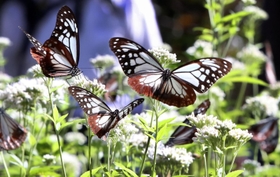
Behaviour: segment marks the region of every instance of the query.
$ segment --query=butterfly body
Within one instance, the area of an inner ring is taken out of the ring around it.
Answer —
[[[200,93],[204,93],[206,91],[220,78],[229,72],[231,68],[231,63],[223,59],[211,57],[192,61],[182,65],[175,69],[174,70],[164,69],[153,55],[140,45],[133,41],[123,38],[111,38],[109,43],[111,49],[117,57],[124,72],[128,77],[128,83],[134,90],[140,94],[151,97],[169,105],[180,107],[189,106],[187,105],[193,104],[196,99],[196,95],[194,90]]]
[[[29,34],[23,31],[34,46],[29,50],[32,56],[40,65],[42,69],[43,74],[48,77],[60,77],[69,76],[73,77],[81,73],[80,69],[78,68],[79,56],[79,35],[76,20],[73,13],[69,7],[63,6],[59,11],[57,15],[56,25],[52,33],[50,38],[42,45],[39,41]]]
[[[134,108],[139,105],[145,100],[141,98],[135,100],[129,104],[121,110],[115,109],[117,110],[113,111],[99,98],[95,95],[88,91],[82,88],[74,86],[72,86],[68,88],[70,93],[77,101],[81,107],[88,116],[88,123],[92,131],[100,138],[107,134],[110,130],[116,126],[118,122],[130,113],[131,113]]]
[[[21,146],[21,145],[25,140],[27,136],[27,132],[24,127],[23,127],[20,125],[7,114],[5,112],[1,107],[0,110],[0,150],[12,150],[17,148]]]

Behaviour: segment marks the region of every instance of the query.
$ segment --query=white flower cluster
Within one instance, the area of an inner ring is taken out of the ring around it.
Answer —
[[[231,62],[232,66],[232,69],[242,70],[242,71],[246,69],[246,65],[242,62],[241,62],[238,60],[234,58],[230,57],[226,57],[225,59],[230,62]]]
[[[87,77],[82,74],[81,75],[80,77],[79,75],[79,79],[76,79],[72,78],[71,81],[71,85],[73,85],[78,86],[87,90],[98,96],[103,95],[106,91],[107,93],[107,91],[104,84],[100,83],[98,80],[94,79],[92,81],[87,78]]]
[[[259,109],[259,111],[264,112],[266,116],[276,116],[276,115],[278,111],[278,106],[279,100],[267,94],[263,94],[261,95],[249,98],[247,98],[245,102],[246,102],[243,108],[253,112],[255,109]],[[260,105],[262,106],[259,106]]]
[[[256,4],[256,0],[242,0],[243,3],[247,5],[251,5]]]
[[[256,6],[248,6],[244,8],[244,11],[249,12],[251,13],[250,18],[253,18],[255,20],[264,20],[268,18],[268,14],[263,10],[260,8]]]
[[[157,159],[157,163],[160,167],[163,164],[167,164],[172,166],[183,167],[189,167],[190,164],[193,163],[194,157],[193,159],[192,153],[188,152],[187,152],[185,148],[169,147],[165,147],[163,143],[162,142],[158,142],[157,147],[156,157]],[[152,140],[151,145],[148,149],[148,155],[149,159],[153,160],[154,158],[155,142],[153,141]]]
[[[210,116],[200,114],[196,116],[192,115],[187,116],[187,120],[188,118],[192,124],[197,127],[196,137],[193,138],[194,141],[201,144],[205,144],[207,146],[211,146],[215,149],[216,148],[212,146],[216,146],[220,149],[224,148],[222,146],[223,137],[227,137],[226,143],[226,147],[243,145],[244,144],[250,139],[252,138],[252,134],[248,133],[248,131],[235,128],[237,126],[230,120],[226,120],[222,121],[217,119],[218,118],[211,115],[208,115]]]
[[[47,88],[42,79],[35,79],[21,78],[18,82],[11,84],[7,85],[5,89],[4,90],[0,90],[0,100],[3,100],[4,104],[12,107],[16,107],[16,109],[20,109],[28,107],[30,108],[39,103],[41,104],[41,107],[46,107],[46,104],[48,104],[49,97]],[[65,100],[64,99],[65,93],[65,89],[58,88],[54,93],[53,100],[56,103],[60,103]],[[54,87],[63,87],[63,82],[60,81],[62,80],[53,81]]]
[[[186,51],[187,53],[195,58],[203,58],[211,56],[213,57],[217,57],[218,55],[218,53],[213,49],[213,45],[209,42],[202,40],[197,40],[192,47],[189,47]]]
[[[113,66],[115,62],[115,58],[111,55],[98,55],[94,58],[91,58],[90,61],[92,65],[96,68],[100,68],[105,69]]]
[[[65,141],[69,142],[70,143],[76,143],[80,145],[84,145],[86,143],[87,139],[85,135],[79,132],[69,132],[67,133],[66,133],[64,137]]]
[[[12,43],[9,38],[0,36],[0,49],[11,45]]]
[[[170,53],[167,49],[163,48],[157,48],[149,50],[148,50],[159,62],[160,63],[165,67],[171,64],[178,63],[181,61],[176,59],[178,58],[177,57],[176,54],[172,53]]]
[[[242,48],[242,50],[237,53],[237,58],[238,58],[245,63],[249,64],[250,65],[254,62],[265,62],[267,57],[266,56],[263,52],[262,53],[256,45],[254,45],[250,44]]]

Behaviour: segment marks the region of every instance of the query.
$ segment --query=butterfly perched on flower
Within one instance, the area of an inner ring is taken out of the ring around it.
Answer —
[[[20,147],[25,140],[27,136],[27,132],[24,127],[23,127],[20,125],[5,112],[3,108],[0,108],[0,150],[12,150],[17,148]]]
[[[29,34],[23,31],[34,46],[30,50],[32,57],[40,64],[43,74],[48,77],[60,77],[69,76],[73,77],[81,73],[80,69],[78,68],[79,56],[79,36],[78,29],[75,17],[72,11],[69,7],[63,6],[59,11],[57,15],[56,25],[52,33],[50,38],[42,45],[39,41]]]
[[[278,118],[273,117],[269,117],[265,119],[263,119],[257,123],[251,126],[250,127],[248,131],[253,134],[252,140],[253,140],[259,143],[260,149],[268,153],[269,153],[273,152],[278,144],[279,135]]]
[[[107,134],[110,130],[116,126],[119,121],[132,112],[132,110],[143,102],[144,100],[143,98],[137,99],[132,102],[125,107],[121,110],[115,109],[117,110],[113,111],[108,107],[106,103],[102,101],[102,100],[92,93],[80,87],[74,86],[72,86],[68,88],[69,92],[76,100],[85,113],[89,116],[88,119],[88,123],[92,131],[100,138]]]
[[[195,137],[195,134],[197,131],[195,126],[191,125],[190,121],[187,119],[186,119],[182,122],[188,125],[186,126],[178,126],[175,130],[171,135],[169,139],[165,144],[166,146],[170,146],[188,144],[193,142],[192,138]],[[203,101],[193,112],[193,113],[196,117],[198,114],[205,114],[208,109],[209,108],[211,103],[210,102],[208,98],[207,100]]]
[[[223,59],[211,57],[192,61],[180,66],[174,70],[164,69],[153,55],[140,45],[135,42],[128,39],[116,37],[117,38],[110,38],[109,45],[111,49],[117,57],[124,72],[128,77],[128,83],[137,93],[153,98],[169,105],[180,107],[189,106],[187,105],[193,104],[196,99],[196,95],[194,90],[200,93],[206,92],[217,80],[229,72],[232,66],[231,63]]]

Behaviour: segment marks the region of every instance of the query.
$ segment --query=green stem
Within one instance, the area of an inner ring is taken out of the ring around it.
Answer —
[[[107,167],[109,174],[110,177],[111,175],[111,165],[110,167],[111,163],[110,165],[111,159],[110,161],[111,152],[110,143],[107,143],[108,151],[108,156],[107,163]]]
[[[10,177],[9,171],[7,166],[5,160],[3,153],[3,151],[1,151],[1,156],[5,170],[7,174],[7,177]]]
[[[143,161],[142,159],[140,170],[139,177],[143,176],[142,175],[145,163],[148,150],[150,143],[150,141],[151,139],[149,135],[148,138],[147,142],[143,156]],[[153,119],[153,114],[152,114],[150,123],[150,127],[152,127]]]
[[[91,161],[92,163],[91,152],[91,140],[92,136],[91,138],[91,131],[89,127],[88,130],[88,149],[89,147],[88,152],[89,150],[88,155],[89,153],[88,160],[88,166],[90,173],[90,177],[94,176],[92,174],[92,165]]]
[[[238,97],[235,108],[235,110],[239,110],[241,107],[245,93],[247,85],[248,84],[243,82],[241,85],[240,91]]]
[[[57,139],[58,144],[59,148],[60,159],[62,167],[63,176],[66,177],[66,173],[65,166],[62,156],[62,148],[60,142],[59,133],[57,131],[56,126],[54,121],[54,128]],[[51,108],[53,115],[52,115],[54,119],[55,114],[54,116],[53,108],[54,108],[52,99],[52,95],[50,87],[52,84],[52,79],[48,79],[47,82],[48,80],[47,86],[49,99]]]
[[[155,138],[154,156],[152,168],[153,169],[152,172],[152,176],[155,176],[156,174],[156,162],[157,152],[158,136],[158,117],[159,119],[157,112],[158,110],[159,112],[158,105],[159,104],[158,101],[155,101],[153,105],[154,105],[153,108],[154,109],[153,112],[155,114],[156,118],[156,123]]]

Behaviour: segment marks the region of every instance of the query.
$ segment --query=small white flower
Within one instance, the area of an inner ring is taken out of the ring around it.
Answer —
[[[267,57],[266,56],[264,53],[259,50],[259,48],[255,45],[250,44],[248,45],[244,47],[243,47],[241,51],[237,53],[237,58],[238,58],[244,62],[245,63],[251,64],[252,63],[257,61],[258,62],[265,62]]]
[[[157,159],[157,164],[164,163],[166,163],[170,165],[176,165],[182,167],[187,167],[193,162],[194,158],[193,158],[191,153],[186,151],[186,149],[185,148],[169,147],[165,147],[163,143],[162,142],[158,142],[157,147],[156,157]],[[152,161],[154,157],[154,155],[155,143],[152,140],[151,145],[148,149],[148,156]]]
[[[256,0],[242,0],[243,3],[247,5],[251,5],[256,4]]]
[[[232,66],[232,69],[241,70],[245,70],[246,69],[246,65],[242,62],[241,62],[234,58],[230,57],[227,57],[224,59],[230,62],[231,62]]]
[[[90,61],[92,65],[96,68],[100,68],[105,69],[113,66],[115,62],[115,58],[111,55],[98,55],[94,58],[91,58]]]
[[[106,91],[107,93],[107,91],[104,84],[100,83],[97,79],[93,79],[92,81],[87,78],[86,76],[81,74],[82,75],[78,78],[80,79],[71,78],[71,82],[70,80],[67,81],[70,81],[72,86],[73,85],[78,86],[87,90],[98,96],[103,95]]]
[[[84,145],[86,143],[87,139],[84,134],[83,134],[79,132],[70,132],[66,133],[64,137],[66,141],[72,143],[70,142],[75,142],[80,145]]]
[[[206,125],[208,126],[212,126],[217,125],[220,120],[218,120],[216,116],[211,115],[199,114],[196,116],[192,113],[191,115],[186,116],[186,117],[192,124],[198,128],[201,128]]]
[[[176,54],[172,53],[170,53],[167,49],[161,48],[156,48],[148,51],[151,53],[152,53],[152,54],[164,67],[169,65],[170,64],[179,63],[180,61],[181,60],[177,60],[177,58]]]
[[[76,177],[77,176],[80,176],[82,171],[82,167],[83,165],[80,159],[75,155],[65,152],[63,152],[62,157],[64,161],[66,168],[67,171],[72,172],[68,174],[74,173]],[[59,161],[60,163],[60,160]]]
[[[278,111],[278,106],[279,100],[267,94],[263,94],[263,95],[253,97],[246,99],[246,104],[242,107],[245,109],[252,108],[250,109],[255,109],[256,106],[253,105],[262,105],[262,107],[259,107],[258,108],[268,116],[276,116],[276,115]],[[262,108],[264,108],[264,110],[262,110],[260,109]],[[255,110],[250,110],[253,111]]]
[[[218,53],[213,49],[213,45],[209,42],[201,40],[197,40],[192,47],[189,47],[186,51],[187,53],[195,58],[202,58],[211,56],[213,57],[217,57],[218,55]]]
[[[263,10],[260,8],[256,6],[246,6],[244,9],[244,11],[249,12],[251,13],[250,18],[252,18],[256,20],[264,20],[268,18],[268,14]]]
[[[229,120],[219,121],[217,127],[226,129],[231,130],[236,127],[236,124],[232,122],[232,121],[228,119]]]
[[[229,131],[229,135],[241,143],[245,143],[254,136],[252,134],[247,131],[249,130],[242,130],[238,128],[237,129],[233,129]]]
[[[12,43],[9,38],[0,36],[0,49],[2,47],[6,47],[11,45]]]

